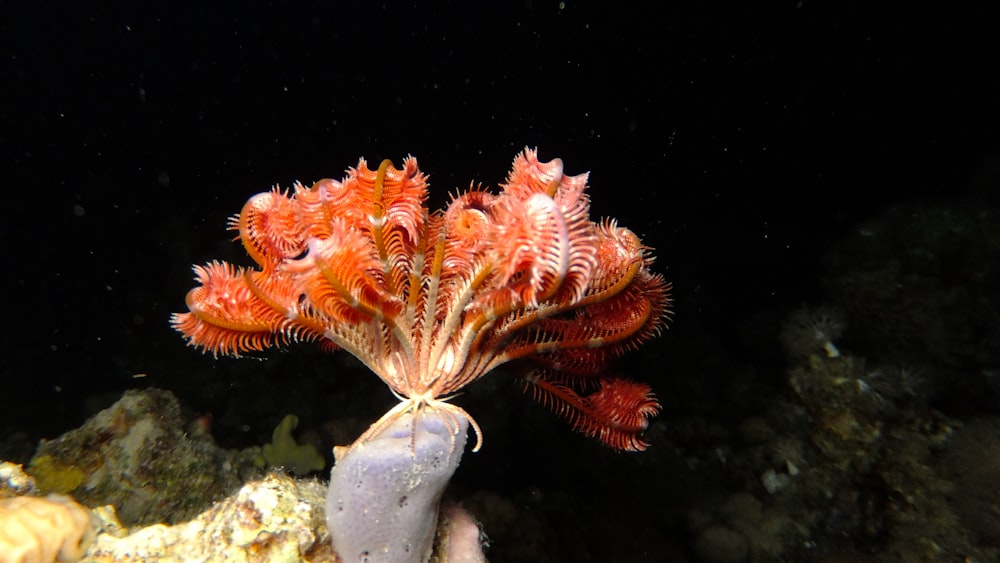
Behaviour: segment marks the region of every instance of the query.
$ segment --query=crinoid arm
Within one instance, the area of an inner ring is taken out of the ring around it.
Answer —
[[[660,404],[648,385],[620,378],[603,377],[598,380],[596,390],[588,394],[582,394],[568,384],[560,382],[558,376],[549,376],[544,372],[536,372],[523,377],[526,387],[530,388],[533,398],[569,421],[573,428],[589,437],[596,437],[605,445],[619,451],[643,451],[650,445],[642,439],[641,434],[648,426],[649,420],[660,411]]]
[[[237,267],[222,261],[214,261],[202,266],[195,266],[196,279],[202,284],[188,292],[186,300],[189,312],[172,314],[171,325],[184,335],[190,345],[216,355],[240,356],[242,353],[260,351],[268,347],[294,340],[315,340],[323,329],[307,314],[295,314],[282,304],[294,302],[295,290],[287,280],[247,268]]]
[[[433,399],[428,396],[400,397],[400,401],[367,429],[358,439],[347,448],[346,453],[374,439],[388,427],[393,426],[400,419],[409,416],[431,416],[439,418],[443,424],[451,433],[450,446],[453,450],[458,444],[460,433],[463,448],[465,441],[464,434],[467,427],[471,426],[475,432],[477,440],[471,451],[478,452],[482,446],[483,440],[481,428],[472,416],[462,408],[449,402],[448,398],[440,399]],[[416,434],[411,436],[411,452],[416,455]]]

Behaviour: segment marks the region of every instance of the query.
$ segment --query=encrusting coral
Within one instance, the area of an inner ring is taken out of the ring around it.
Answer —
[[[85,507],[62,495],[39,496],[40,485],[18,465],[0,461],[0,563],[27,563],[61,561],[110,562],[133,561],[249,561],[282,563],[289,561],[335,561],[324,516],[324,485],[314,479],[298,480],[277,471],[249,481],[225,498],[223,482],[211,496],[219,500],[208,504],[201,489],[187,490],[181,483],[169,491],[151,489],[141,499],[160,510],[186,498],[188,503],[176,513],[192,514],[192,519],[173,525],[158,523],[146,526],[122,525],[114,505]],[[435,560],[444,563],[483,561],[475,524],[463,510],[454,506],[447,519],[441,521],[436,532],[440,544],[435,547]],[[254,474],[253,459],[262,449],[255,446],[241,452],[229,452],[217,470],[240,476],[244,470]],[[122,401],[133,406],[154,402],[177,404],[169,393],[157,390],[130,391]],[[94,421],[106,419],[108,411],[102,411],[87,423],[48,443],[67,445],[83,439],[90,431],[106,428]],[[163,421],[163,427],[184,426],[183,420]],[[116,496],[112,499],[128,508],[135,503]],[[179,452],[187,452],[187,446],[179,446]],[[61,462],[73,467],[73,460]]]
[[[232,453],[219,449],[210,435],[188,430],[176,398],[170,392],[154,389],[129,391],[115,404],[97,414],[79,428],[70,431],[56,439],[43,441],[25,471],[36,480],[40,493],[71,493],[79,501],[89,506],[114,505],[122,521],[127,525],[182,521],[194,516],[206,505],[238,487],[243,480],[233,469]]]
[[[25,473],[21,465],[5,461],[0,461],[0,499],[21,496],[40,496],[38,493],[38,488],[34,479]]]
[[[315,481],[297,481],[282,474],[272,473],[263,479],[247,483],[237,493],[215,504],[192,520],[173,526],[158,524],[134,530],[124,537],[102,534],[87,554],[87,561],[101,562],[166,560],[171,561],[333,561],[328,541],[324,541],[325,528],[322,524],[322,503],[323,487]]]

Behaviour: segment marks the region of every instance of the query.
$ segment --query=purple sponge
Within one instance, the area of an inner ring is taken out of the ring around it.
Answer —
[[[445,487],[459,464],[466,442],[468,423],[464,418],[424,411],[416,415],[405,414],[367,442],[356,446],[337,462],[332,470],[327,498],[326,517],[335,551],[345,563],[362,562],[425,562],[431,556],[440,500]],[[415,435],[411,427],[416,421]]]

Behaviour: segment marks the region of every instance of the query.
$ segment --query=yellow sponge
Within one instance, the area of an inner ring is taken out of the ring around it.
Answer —
[[[97,521],[89,510],[68,497],[53,494],[46,497],[21,496],[0,500],[0,563],[78,562],[95,538],[97,530]]]
[[[270,467],[283,467],[291,471],[298,476],[321,470],[325,467],[325,460],[311,444],[297,444],[292,433],[298,424],[298,418],[293,415],[287,415],[279,424],[274,431],[272,437],[272,443],[263,445],[262,456]]]

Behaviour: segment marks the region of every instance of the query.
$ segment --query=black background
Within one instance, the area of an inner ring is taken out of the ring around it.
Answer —
[[[742,348],[736,335],[752,319],[820,299],[820,261],[829,245],[889,204],[922,198],[996,197],[985,177],[1000,145],[995,31],[985,13],[794,2],[747,5],[549,1],[501,3],[247,3],[232,9],[210,2],[191,7],[175,3],[0,4],[0,146],[2,289],[0,428],[50,438],[84,421],[89,398],[151,385],[173,390],[196,412],[233,411],[225,390],[240,393],[241,374],[267,364],[282,386],[298,384],[281,362],[324,362],[324,356],[300,349],[274,355],[269,362],[213,360],[188,349],[167,324],[170,312],[182,310],[184,293],[192,286],[190,265],[218,258],[247,263],[225,222],[249,196],[277,184],[340,176],[362,156],[371,161],[415,155],[431,179],[433,208],[471,181],[493,186],[504,179],[515,152],[537,146],[544,160],[560,156],[571,174],[590,170],[592,214],[615,217],[656,249],[657,269],[673,282],[677,313],[670,332],[651,346],[660,364],[636,375],[668,397],[673,391],[655,372],[671,369],[670,352],[677,342],[712,340],[712,350],[767,362],[767,353]],[[270,389],[269,417],[244,421],[246,436],[219,434],[230,447],[259,443],[285,412],[304,412],[315,421],[334,416],[319,405],[296,405]],[[571,436],[570,429],[558,428],[545,436]],[[500,407],[519,398],[503,392]]]

